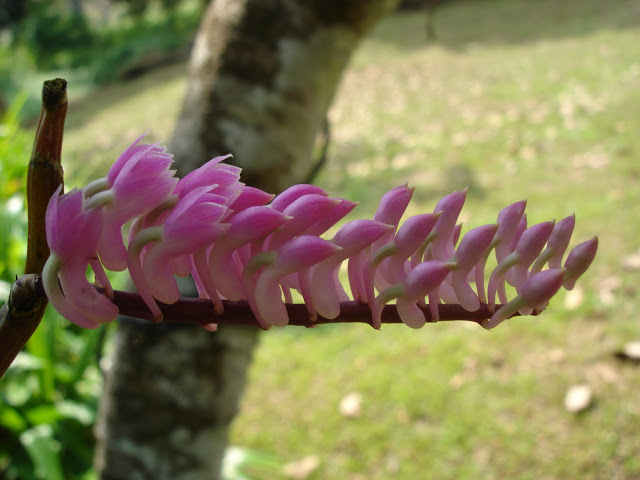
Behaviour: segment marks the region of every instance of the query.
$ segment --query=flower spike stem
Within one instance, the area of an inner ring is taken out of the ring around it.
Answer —
[[[67,82],[63,79],[44,81],[42,96],[42,106],[31,157],[28,169],[27,190],[28,218],[28,240],[25,276],[16,280],[12,287],[9,300],[0,311],[0,378],[2,376],[39,325],[48,302],[44,294],[39,276],[49,255],[45,229],[45,215],[49,199],[63,182],[63,173],[61,163],[61,154],[64,124],[67,110]]]
[[[252,325],[258,327],[263,327],[255,317],[247,301],[233,301],[223,300],[224,315],[217,316],[212,302],[207,299],[183,298],[173,304],[169,305],[158,302],[164,322],[192,323],[204,326],[212,322],[221,325]],[[340,315],[334,319],[328,319],[320,316],[311,322],[306,304],[285,304],[290,319],[288,325],[314,327],[320,324],[339,323],[364,323],[372,326],[371,311],[368,305],[357,301],[348,301],[340,303]],[[134,293],[115,290],[114,301],[122,315],[153,321],[153,315],[139,295]],[[440,321],[469,321],[482,325],[483,321],[489,319],[493,314],[485,304],[476,311],[470,312],[456,304],[439,304]],[[394,305],[386,305],[382,311],[382,323],[397,324],[403,323]],[[427,323],[433,323],[428,306],[422,308]],[[495,305],[498,310],[503,305]]]

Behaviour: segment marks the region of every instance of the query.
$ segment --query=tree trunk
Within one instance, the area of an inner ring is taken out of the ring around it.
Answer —
[[[68,6],[70,11],[72,15],[77,15],[83,17],[84,17],[84,8],[81,0],[68,0]]]
[[[217,155],[233,152],[233,161],[243,168],[242,182],[276,193],[295,183],[306,181],[314,168],[311,156],[315,135],[321,126],[343,70],[357,44],[376,21],[394,8],[398,0],[214,0],[209,5],[197,36],[191,60],[189,84],[170,149],[175,156],[178,172],[181,176]],[[171,479],[175,480],[218,479],[229,426],[236,412],[258,333],[258,329],[224,327],[214,334],[197,327],[147,324],[140,321],[122,320],[117,333],[112,365],[108,374],[97,429],[98,442],[96,465],[102,480]]]

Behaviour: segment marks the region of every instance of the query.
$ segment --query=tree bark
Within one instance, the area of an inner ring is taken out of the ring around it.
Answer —
[[[312,148],[343,70],[358,42],[377,21],[394,8],[398,0],[213,0],[206,11],[192,53],[188,87],[170,149],[174,153],[180,177],[218,154],[234,153],[233,161],[243,168],[242,182],[276,194],[292,184],[306,181],[313,171]],[[229,427],[235,415],[259,329],[251,327],[224,327],[212,334],[198,327],[177,325],[156,325],[124,319],[118,328],[112,364],[107,376],[97,429],[98,445],[95,464],[102,480],[171,479],[175,480],[218,479]]]

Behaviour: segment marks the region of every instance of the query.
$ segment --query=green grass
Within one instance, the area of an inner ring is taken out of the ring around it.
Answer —
[[[517,319],[490,333],[470,325],[443,323],[415,331],[399,326],[385,326],[380,333],[363,326],[335,326],[306,330],[293,328],[264,333],[250,373],[251,380],[231,435],[231,443],[274,454],[285,463],[317,454],[321,465],[309,478],[372,479],[639,478],[640,368],[616,361],[612,354],[626,342],[640,338],[638,272],[621,269],[621,258],[639,250],[640,109],[638,44],[640,40],[640,9],[637,2],[563,1],[491,0],[453,3],[437,13],[438,43],[425,43],[422,14],[396,15],[385,20],[355,55],[330,112],[333,133],[330,160],[317,182],[335,194],[362,202],[357,215],[371,216],[383,191],[406,181],[417,188],[409,213],[430,211],[441,195],[469,185],[468,203],[462,213],[467,228],[493,221],[500,207],[527,197],[530,223],[577,214],[574,244],[598,233],[601,251],[587,276],[579,284],[582,301],[569,307],[567,294],[560,294],[541,317]],[[73,184],[94,176],[132,140],[149,128],[153,139],[168,139],[185,89],[183,68],[163,70],[128,84],[102,90],[93,103],[71,104],[65,151]],[[588,383],[595,390],[596,404],[578,417],[563,411],[565,389],[576,383]],[[341,397],[356,390],[364,397],[359,418],[343,418],[337,410]]]

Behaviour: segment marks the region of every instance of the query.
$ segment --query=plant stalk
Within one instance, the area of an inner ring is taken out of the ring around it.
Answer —
[[[211,323],[222,325],[247,325],[261,327],[246,300],[238,301],[221,300],[225,312],[221,315],[216,314],[213,302],[209,299],[191,298],[182,298],[173,304],[157,303],[163,315],[163,322],[188,323],[205,326]],[[334,319],[329,319],[319,316],[316,321],[310,320],[306,304],[286,304],[289,317],[289,325],[311,327],[322,324],[339,323],[363,323],[372,325],[370,308],[367,304],[356,301],[340,302],[340,315]],[[145,320],[154,321],[154,316],[138,293],[114,290],[113,303],[118,306],[120,315]],[[440,316],[439,321],[470,321],[480,324],[494,314],[485,303],[480,308],[473,312],[466,310],[459,304],[440,304],[438,308]],[[384,306],[382,314],[382,323],[393,324],[402,323],[394,304]],[[421,308],[428,323],[438,323],[432,319],[428,305]],[[40,289],[39,294],[45,294],[41,281],[36,286]],[[95,287],[99,293],[104,294],[103,287]],[[496,311],[504,305],[496,304]],[[540,312],[533,312],[534,317]]]
[[[61,154],[64,126],[68,104],[67,97],[67,82],[63,79],[55,79],[44,82],[42,94],[42,106],[28,170],[27,187],[28,227],[27,254],[24,277],[16,280],[12,287],[10,297],[0,311],[0,376],[1,378],[38,326],[43,316],[48,302],[42,288],[39,276],[49,255],[45,226],[45,216],[48,203],[52,195],[63,182],[63,172],[61,164]]]

